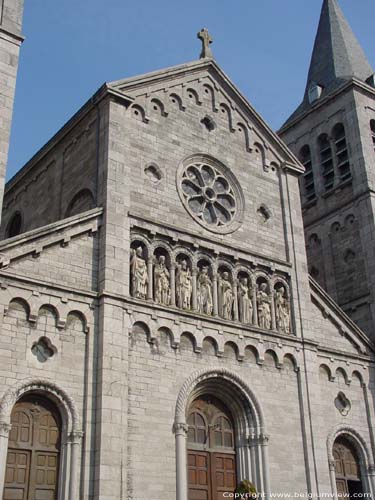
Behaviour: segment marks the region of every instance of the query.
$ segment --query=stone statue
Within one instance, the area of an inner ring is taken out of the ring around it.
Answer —
[[[277,328],[280,332],[288,334],[290,333],[290,313],[289,302],[287,297],[285,288],[282,286],[276,291],[275,302],[276,314],[276,318]]]
[[[197,298],[198,312],[203,314],[212,315],[213,306],[212,289],[212,282],[209,276],[208,271],[208,267],[206,266],[201,269],[198,275],[197,282]]]
[[[225,271],[219,280],[219,308],[220,316],[225,319],[231,320],[232,318],[233,303],[234,299],[233,288],[231,283],[229,279],[229,273]]]
[[[181,264],[177,264],[176,289],[176,298],[177,306],[182,309],[187,310],[191,310],[192,281],[191,273],[186,260],[182,260]]]
[[[213,58],[213,56],[212,52],[210,48],[210,44],[214,41],[213,40],[208,31],[205,27],[198,32],[197,36],[202,42],[202,50],[200,55],[200,59],[209,58]]]
[[[131,272],[132,294],[133,297],[146,300],[147,296],[148,275],[146,262],[143,256],[143,250],[140,245],[136,250],[132,249],[131,254],[131,259],[130,266]]]
[[[253,311],[252,294],[252,290],[249,286],[248,278],[243,278],[239,280],[238,291],[239,313],[239,318],[242,323],[247,324],[253,324]]]
[[[168,269],[165,263],[165,256],[160,256],[154,268],[155,297],[155,301],[160,304],[168,306],[170,303],[171,296],[170,285],[170,274]]]
[[[262,282],[258,290],[257,297],[258,315],[259,327],[265,329],[271,329],[271,300],[270,296],[267,291],[267,284]]]

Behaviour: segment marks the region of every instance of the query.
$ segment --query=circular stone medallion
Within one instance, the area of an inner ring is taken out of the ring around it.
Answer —
[[[227,167],[217,160],[208,156],[201,155],[192,157],[183,162],[177,173],[177,186],[181,200],[189,214],[200,224],[212,232],[224,234],[234,232],[241,225],[244,206],[244,198],[238,181]]]

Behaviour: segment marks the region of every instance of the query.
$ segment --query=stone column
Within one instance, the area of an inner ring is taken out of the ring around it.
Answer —
[[[176,282],[175,280],[176,276],[175,272],[176,273],[175,265],[173,263],[170,268],[170,278],[171,298],[171,306],[175,306],[176,304]]]
[[[333,497],[333,500],[338,500],[337,491],[336,479],[335,462],[334,460],[330,460],[329,463],[329,468],[331,485]]]
[[[371,464],[372,465],[369,465],[367,473],[368,479],[368,484],[369,492],[374,498],[375,492],[375,465]]]
[[[261,448],[262,458],[263,485],[264,492],[264,496],[265,500],[270,500],[270,493],[269,470],[269,458],[268,451],[269,435],[261,435],[259,440]]]
[[[213,314],[216,318],[217,317],[219,313],[218,300],[218,282],[216,270],[213,275]]]
[[[0,493],[2,493],[4,489],[5,479],[6,466],[8,446],[9,433],[11,429],[11,424],[4,422],[0,422]]]
[[[197,299],[197,271],[198,270],[194,269],[192,271],[192,309],[193,311],[197,311],[198,310]]]
[[[233,287],[234,305],[234,309],[233,307],[234,313],[234,319],[235,321],[239,321],[239,313],[238,294],[238,281],[237,279],[233,279]]]
[[[174,424],[174,428],[176,443],[176,500],[188,500],[188,489],[187,466],[187,450],[186,445],[188,429],[188,425],[184,422],[177,422]]]
[[[147,298],[149,300],[153,300],[153,257],[149,257],[147,262],[148,276],[148,286],[147,291],[148,289]]]
[[[260,492],[261,488],[261,483],[258,464],[257,456],[257,452],[258,440],[255,434],[252,434],[248,439],[248,444],[250,451],[250,458],[251,474],[250,479],[255,486],[257,491]]]
[[[270,290],[271,308],[271,329],[274,331],[278,330],[277,329],[276,315],[275,306],[275,294],[274,290]]]
[[[79,461],[78,461],[81,442],[83,436],[83,432],[77,431],[73,431],[71,434],[69,439],[71,451],[70,456],[70,472],[69,495],[69,500],[78,500],[78,489],[77,472],[79,468]]]
[[[253,303],[253,324],[257,326],[259,326],[258,319],[257,299],[257,286],[258,285],[254,284],[253,289],[253,295],[252,299]]]

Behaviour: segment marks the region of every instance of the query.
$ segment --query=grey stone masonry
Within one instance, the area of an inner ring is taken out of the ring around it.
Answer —
[[[23,0],[0,0],[0,117],[0,200],[1,206],[3,198],[10,136],[13,109],[20,48],[23,39],[21,34],[22,30]]]

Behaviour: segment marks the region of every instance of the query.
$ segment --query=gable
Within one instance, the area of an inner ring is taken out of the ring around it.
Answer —
[[[340,351],[346,354],[365,355],[370,355],[374,353],[374,346],[370,340],[358,327],[314,280],[310,277],[311,303],[310,313],[311,319],[311,324],[309,330],[309,339],[318,343],[321,349]]]
[[[98,216],[102,210],[95,209],[82,214],[64,220],[59,223],[50,225],[38,230],[31,231],[9,240],[5,240],[0,246],[0,259],[1,271],[4,275],[24,277],[41,281],[55,285],[59,285],[82,290],[92,291],[96,290],[97,278],[96,274],[97,264],[97,242],[96,233],[98,229]]]
[[[264,168],[269,168],[273,162],[301,173],[303,168],[293,154],[270,128],[217,64],[212,60],[200,60],[189,63],[139,76],[109,83],[108,87],[114,91],[123,93],[126,98],[133,101],[131,107],[139,112],[142,120],[147,123],[155,110],[165,117],[176,107],[183,111],[187,111],[190,105],[203,106],[205,102],[209,100],[213,120],[221,124],[225,122],[229,132],[243,136],[244,146],[250,153],[254,153],[258,145],[265,150],[261,152],[263,156]]]

